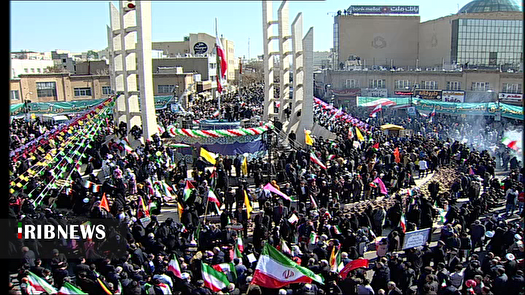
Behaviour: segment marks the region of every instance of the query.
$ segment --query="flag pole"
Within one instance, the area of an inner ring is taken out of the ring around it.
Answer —
[[[216,44],[217,65],[217,78],[216,76],[217,81],[219,81],[221,78],[221,72],[219,60],[218,55],[219,55],[218,48],[218,44]],[[221,93],[217,91],[218,93],[218,97],[217,95],[218,100],[218,104],[219,118],[220,120],[220,116],[221,102],[220,104]],[[218,40],[218,22],[216,17],[215,19],[215,29],[216,37]],[[221,85],[222,85],[221,81],[216,83],[221,83]],[[220,39],[219,40],[220,42]]]
[[[209,199],[208,195],[209,193],[209,186],[206,194],[206,203],[205,210],[204,219],[204,223],[206,222],[208,209]]]

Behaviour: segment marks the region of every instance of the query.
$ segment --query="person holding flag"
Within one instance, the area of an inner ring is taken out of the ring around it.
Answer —
[[[305,139],[305,144],[309,146],[313,146],[314,141],[310,134],[311,134],[311,131],[306,129],[304,129]]]

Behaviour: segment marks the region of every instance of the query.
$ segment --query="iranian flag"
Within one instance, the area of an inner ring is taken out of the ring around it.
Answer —
[[[226,275],[223,273],[214,269],[214,268],[205,263],[201,263],[201,269],[202,277],[204,281],[204,285],[210,289],[214,292],[217,292],[223,289],[229,285],[229,282]]]
[[[309,244],[317,244],[318,240],[318,236],[315,231],[311,231],[309,238]]]
[[[231,274],[232,279],[236,281],[237,275],[234,263],[233,265],[233,262],[228,262],[230,263],[222,263],[214,265],[212,265],[212,268],[218,271],[223,273],[228,276],[228,274]]]
[[[287,257],[272,246],[267,243],[266,242],[259,258],[253,277],[252,284],[255,284],[265,288],[280,288],[295,283],[310,283],[313,281],[324,284],[322,277],[313,273],[312,271],[304,267],[302,267],[292,260]]]
[[[244,251],[244,247],[242,237],[238,236],[237,241],[236,240],[237,246],[238,248],[241,253]]]
[[[219,207],[220,209],[221,204],[216,195],[213,191],[214,190],[209,189],[208,194],[208,200],[216,204],[218,209]]]
[[[180,266],[177,258],[175,254],[173,254],[173,256],[168,265],[168,271],[171,271],[176,277],[181,278],[182,278],[182,275]]]
[[[71,294],[75,295],[80,294],[80,295],[84,294],[87,295],[88,293],[83,292],[81,289],[67,282],[64,282],[63,286],[60,289],[57,294],[59,295],[64,294]]]
[[[233,249],[230,250],[230,257],[232,257],[232,260],[236,258],[238,258],[242,265],[242,251],[240,249],[240,245],[239,247],[238,241],[236,241],[234,246]],[[242,247],[244,248],[243,245]]]
[[[518,141],[514,140],[509,139],[511,138],[505,137],[502,139],[502,143],[506,146],[514,150],[518,150],[517,143],[517,142]]]
[[[223,89],[222,86],[222,79],[225,75],[227,68],[227,62],[224,49],[223,50],[222,44],[218,36],[217,31],[216,34],[216,48],[217,70],[217,91],[221,94]]]
[[[53,294],[57,293],[57,290],[50,284],[46,281],[35,274],[29,271],[28,272],[28,282],[33,289],[40,292],[45,292],[49,294]]]
[[[401,216],[399,224],[404,234],[405,232],[406,234],[406,220],[404,212]]]
[[[310,157],[311,161],[312,161],[321,167],[321,168],[326,170],[327,169],[326,165],[323,164],[319,158],[317,158],[317,156],[312,152],[310,155]]]
[[[382,105],[380,104],[378,104],[372,111],[370,114],[370,117],[375,117],[376,115],[374,114],[382,110]]]
[[[348,136],[347,136],[349,140],[351,140],[355,137],[354,136],[352,129],[354,128],[350,127],[349,126],[348,132]]]

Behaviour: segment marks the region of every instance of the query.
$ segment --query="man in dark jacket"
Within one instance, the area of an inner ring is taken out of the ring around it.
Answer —
[[[194,295],[212,295],[212,291],[204,286],[204,281],[202,280],[198,280],[196,283],[196,287],[192,292],[191,294]]]
[[[497,271],[497,275],[494,280],[494,283],[492,291],[493,291],[495,295],[500,295],[507,294],[508,281],[508,277],[505,273],[505,269],[503,268],[498,268]]]
[[[395,282],[390,281],[387,285],[388,291],[387,295],[400,295],[405,294],[396,286]]]
[[[375,267],[373,268],[374,272],[373,279],[372,277],[371,285],[376,292],[380,289],[386,290],[387,288],[387,284],[390,280],[390,272],[389,268],[384,265],[383,262],[377,262]]]
[[[517,295],[525,291],[525,279],[523,275],[523,271],[521,270],[517,270],[516,275],[512,277],[508,283],[508,295]]]
[[[409,287],[410,287],[415,283],[413,283],[416,276],[415,272],[411,267],[411,263],[409,262],[404,262],[401,264],[403,269],[399,282],[399,286],[402,290],[404,294],[406,294]]]

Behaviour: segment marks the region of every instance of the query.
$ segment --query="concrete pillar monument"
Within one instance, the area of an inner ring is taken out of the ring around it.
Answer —
[[[107,28],[109,49],[111,85],[117,96],[114,112],[114,118],[117,125],[123,121],[127,123],[128,132],[135,124],[142,128],[144,140],[149,139],[154,134],[158,132],[156,118],[153,92],[151,46],[151,1],[132,1],[120,0],[118,9],[111,3],[109,3],[110,15],[110,27]]]

